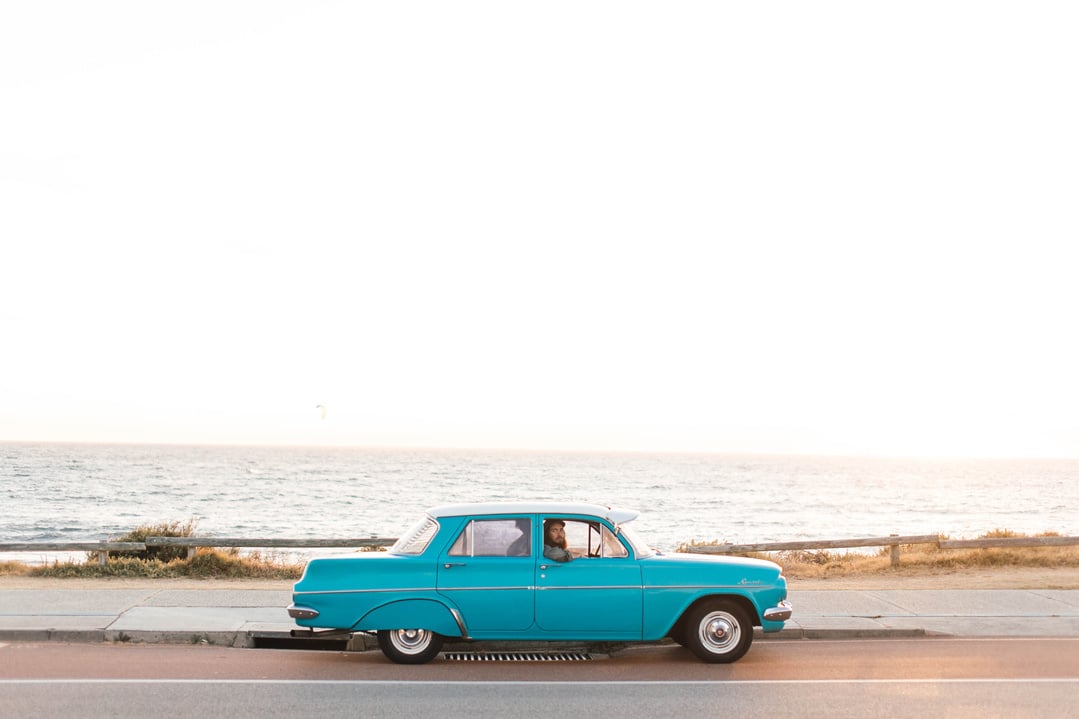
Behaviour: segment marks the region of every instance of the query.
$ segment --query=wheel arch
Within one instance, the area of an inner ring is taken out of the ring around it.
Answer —
[[[700,596],[684,608],[669,630],[666,636],[678,639],[685,627],[686,618],[701,604],[718,599],[729,600],[737,604],[744,610],[754,626],[761,626],[761,617],[754,602],[744,595],[733,593],[708,593]]]
[[[433,599],[401,599],[383,604],[367,612],[353,627],[354,631],[386,630],[412,628],[430,630],[447,637],[460,637],[467,636],[464,625],[459,619],[459,614],[441,602]]]

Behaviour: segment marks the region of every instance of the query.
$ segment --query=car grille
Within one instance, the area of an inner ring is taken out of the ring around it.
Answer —
[[[578,661],[592,661],[592,654],[576,652],[559,652],[553,653],[539,652],[448,652],[444,654],[445,659],[453,661],[484,662],[502,661],[511,662],[555,662]]]

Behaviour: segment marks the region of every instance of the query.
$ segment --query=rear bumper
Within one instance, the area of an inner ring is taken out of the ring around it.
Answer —
[[[319,612],[316,610],[308,607],[292,604],[287,609],[289,616],[294,619],[313,619],[319,617]]]

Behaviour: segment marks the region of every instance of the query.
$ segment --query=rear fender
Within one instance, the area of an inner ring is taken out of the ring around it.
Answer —
[[[407,599],[387,603],[372,610],[362,617],[353,628],[354,631],[362,631],[400,629],[426,629],[448,637],[458,637],[465,636],[465,629],[448,607],[438,601],[422,599]]]

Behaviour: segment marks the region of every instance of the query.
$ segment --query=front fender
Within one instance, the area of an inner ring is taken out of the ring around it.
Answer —
[[[364,631],[398,629],[426,629],[448,637],[458,637],[465,636],[465,629],[447,606],[435,600],[419,599],[406,599],[388,603],[375,608],[363,616],[352,629],[356,631]]]

